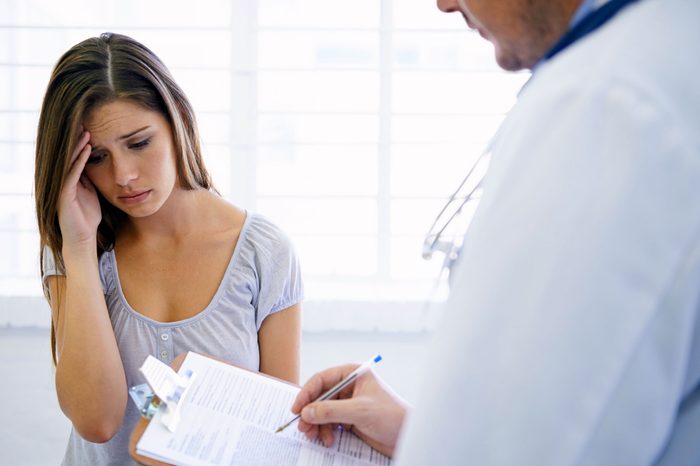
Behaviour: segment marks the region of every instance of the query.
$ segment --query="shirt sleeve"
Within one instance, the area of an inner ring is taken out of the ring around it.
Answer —
[[[42,285],[45,295],[49,297],[48,276],[64,276],[65,272],[57,263],[53,251],[46,244],[43,249],[42,266]]]
[[[255,258],[258,280],[258,287],[257,298],[254,304],[256,309],[256,324],[258,331],[267,316],[301,302],[304,294],[300,263],[290,239],[283,231],[268,220],[257,215],[251,223],[251,230],[248,235],[250,241],[255,243]]]

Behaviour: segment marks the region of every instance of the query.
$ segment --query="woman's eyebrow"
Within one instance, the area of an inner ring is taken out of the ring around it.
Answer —
[[[150,128],[152,126],[148,125],[131,132],[128,134],[119,137],[118,140],[122,140],[127,139],[132,136],[142,131]],[[92,150],[91,153],[93,153],[97,151],[102,149],[102,147],[95,144],[91,142],[92,146]]]
[[[134,131],[130,133],[119,137],[119,140],[123,140],[128,138],[146,129],[150,128],[150,125],[148,125]]]

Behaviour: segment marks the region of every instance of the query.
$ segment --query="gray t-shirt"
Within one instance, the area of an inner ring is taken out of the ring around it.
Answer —
[[[128,387],[146,382],[138,370],[147,356],[151,355],[168,364],[180,353],[191,351],[212,355],[251,370],[259,370],[258,330],[266,316],[300,302],[304,296],[299,264],[290,241],[282,231],[262,216],[248,213],[237,244],[219,288],[208,306],[195,316],[182,321],[165,323],[152,320],[133,310],[125,298],[121,288],[114,251],[104,252],[99,261],[99,269],[107,306],[124,367]],[[116,465],[135,464],[128,454],[128,438],[140,415],[129,398],[122,426],[116,436],[104,444],[97,444],[83,440],[75,430],[71,431],[63,465]],[[51,251],[45,251],[44,276],[62,274],[55,265]]]

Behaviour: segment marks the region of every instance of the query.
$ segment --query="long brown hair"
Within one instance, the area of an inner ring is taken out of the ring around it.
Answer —
[[[176,155],[176,168],[180,186],[186,189],[214,189],[209,175],[203,162],[195,116],[187,97],[174,80],[168,69],[152,51],[132,38],[120,34],[106,33],[96,37],[90,38],[74,46],[61,57],[53,70],[42,105],[37,134],[34,181],[36,210],[40,239],[40,266],[43,278],[43,263],[44,247],[48,246],[59,269],[64,269],[62,254],[62,236],[59,225],[57,208],[60,195],[70,163],[70,155],[78,141],[82,123],[92,109],[117,99],[127,99],[149,110],[157,111],[164,115],[171,127]],[[97,231],[97,256],[113,248],[117,229],[127,215],[113,206],[98,194],[103,216]],[[56,342],[53,324],[51,334],[52,357],[56,364]],[[46,299],[51,299],[45,289]]]

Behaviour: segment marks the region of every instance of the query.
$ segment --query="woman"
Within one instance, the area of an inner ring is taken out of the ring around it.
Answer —
[[[190,350],[215,356],[244,367],[298,383],[299,358],[301,281],[298,263],[287,237],[267,220],[226,203],[215,191],[203,162],[194,114],[187,99],[161,61],[142,44],[119,34],[105,34],[79,43],[64,54],[53,71],[43,103],[39,124],[36,151],[35,193],[42,252],[42,279],[52,311],[52,347],[56,368],[56,383],[59,405],[74,425],[63,464],[128,464],[127,438],[139,415],[127,399],[127,387],[145,382],[137,370],[149,353],[168,364],[178,354]]]

